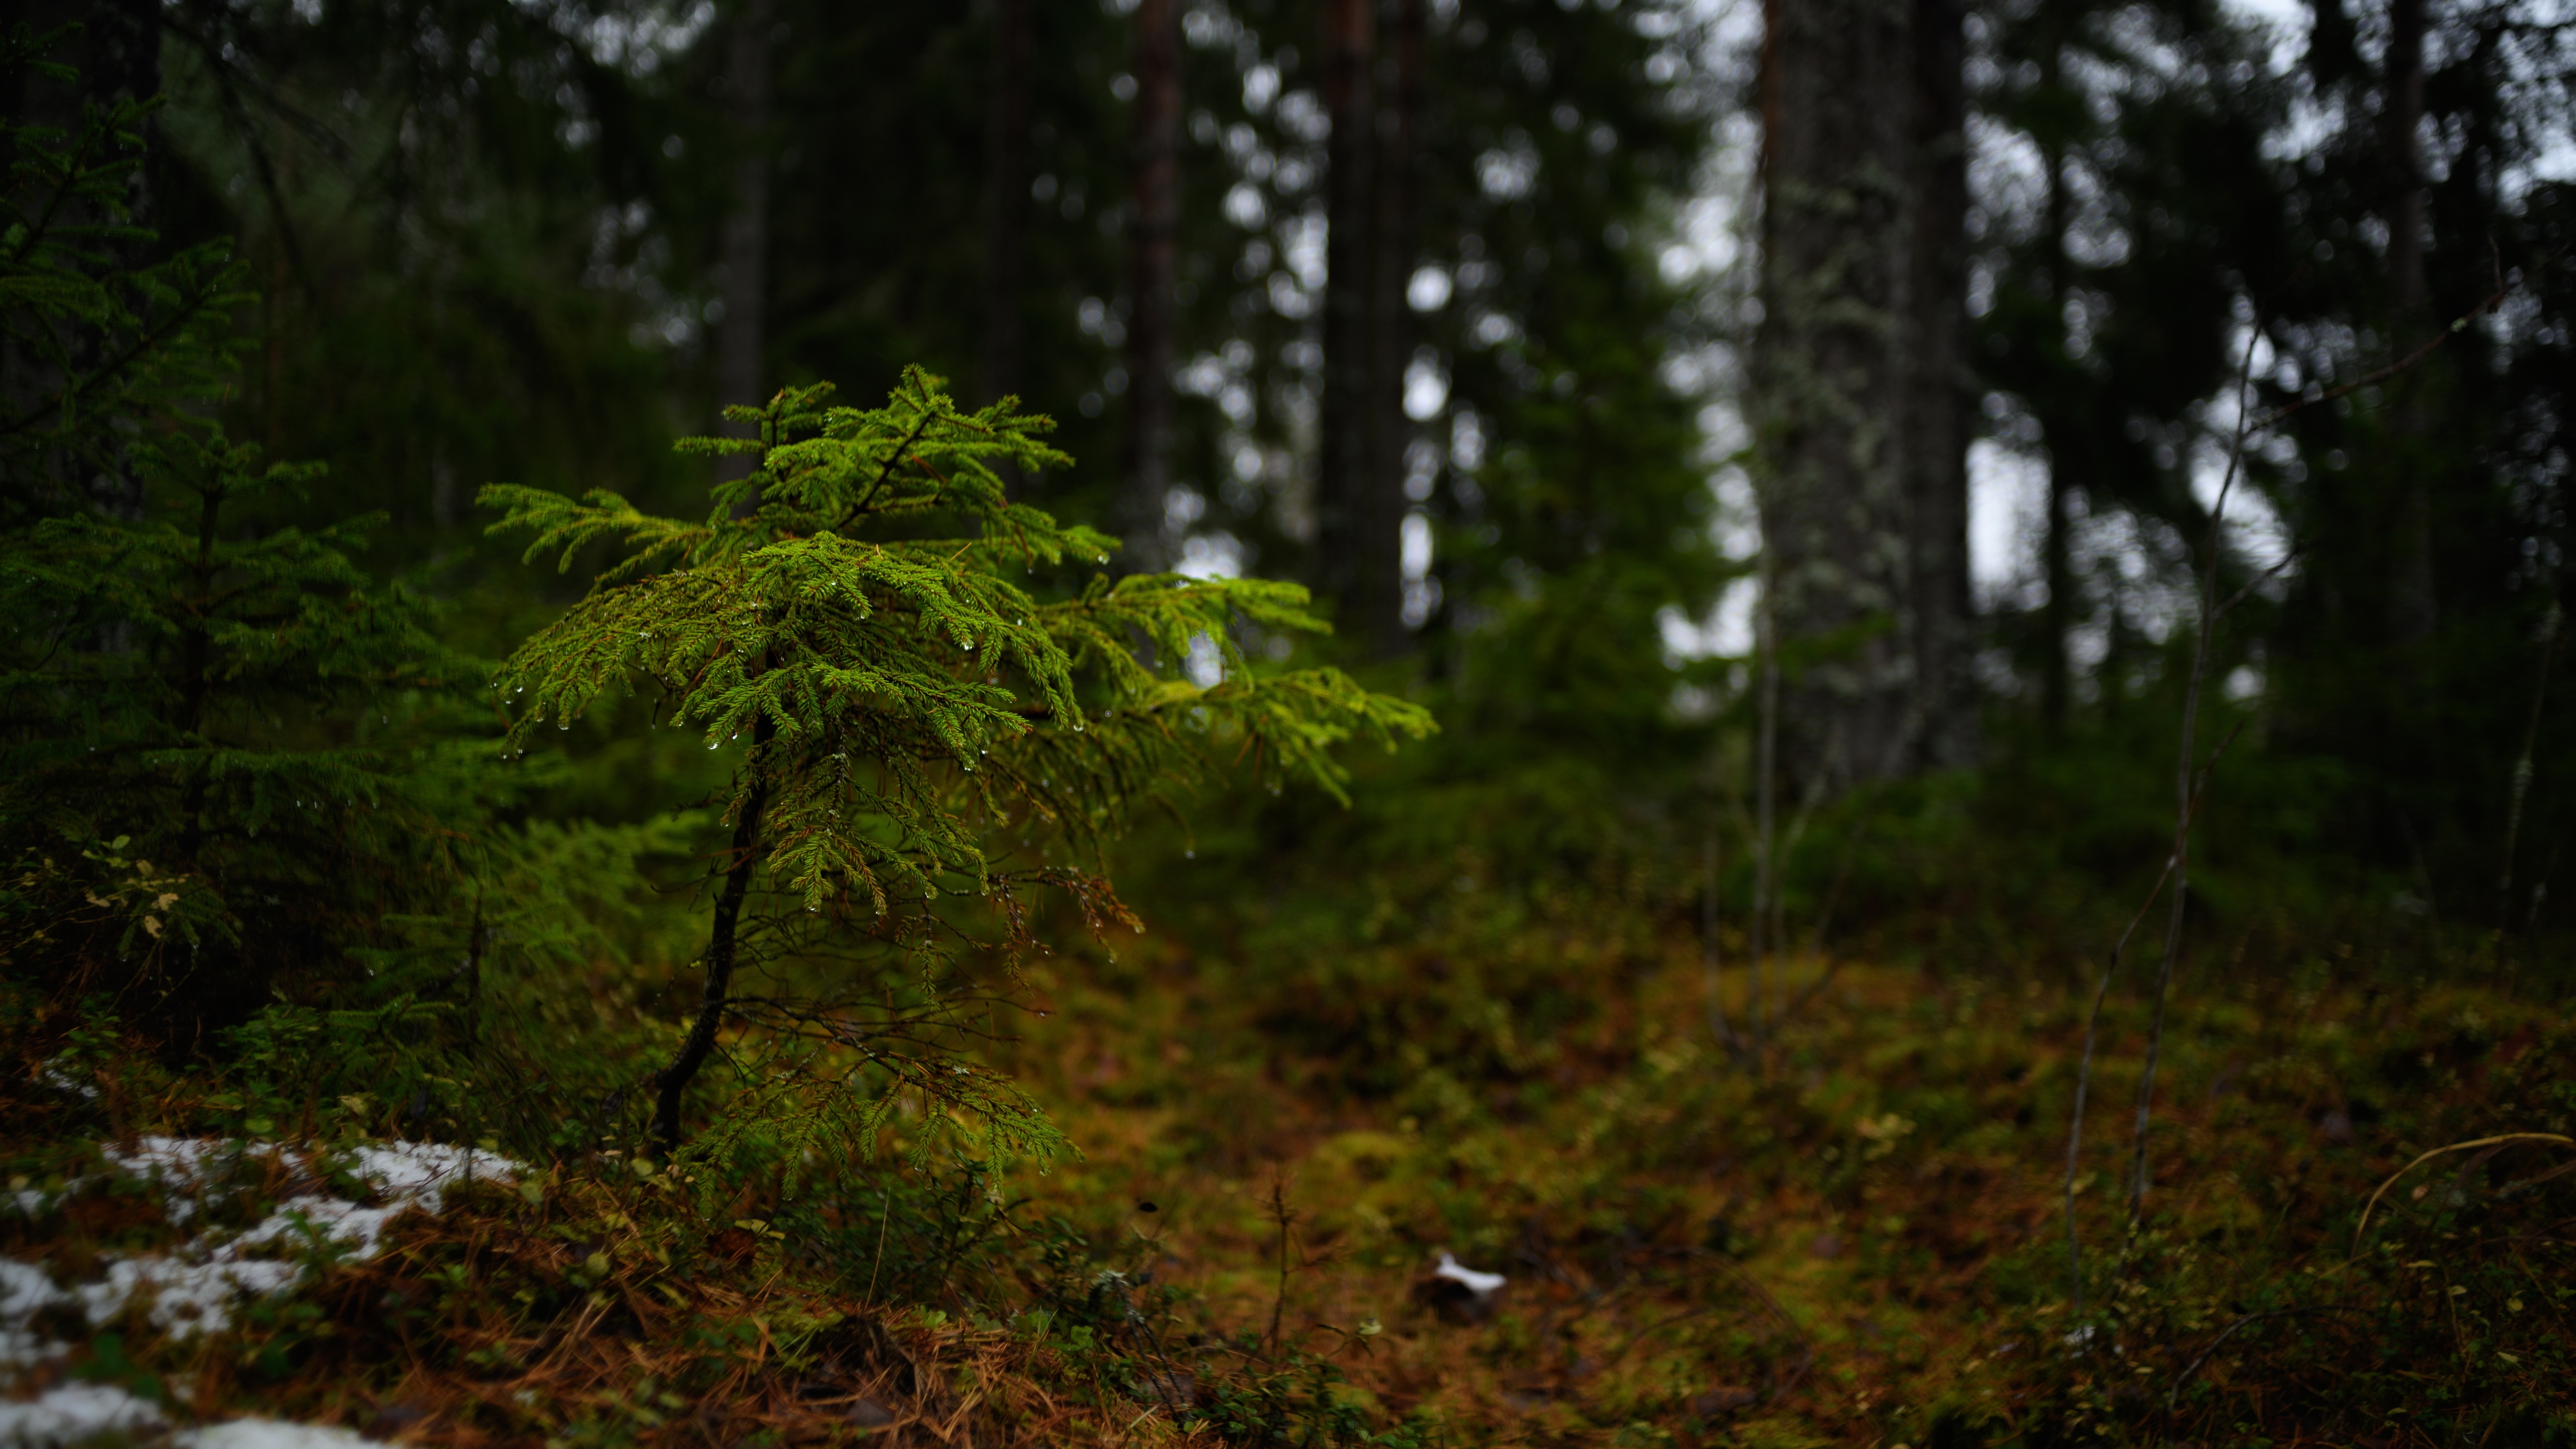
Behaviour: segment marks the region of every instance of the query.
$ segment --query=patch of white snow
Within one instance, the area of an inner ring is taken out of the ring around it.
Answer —
[[[173,1449],[358,1449],[378,1443],[351,1430],[337,1426],[309,1425],[262,1419],[246,1418],[179,1431],[170,1440]]]
[[[164,1419],[158,1407],[113,1384],[72,1383],[58,1386],[30,1401],[0,1403],[0,1445],[8,1449],[53,1449],[114,1432],[131,1433],[160,1426]]]
[[[43,1064],[38,1073],[38,1080],[44,1085],[62,1093],[94,1101],[100,1097],[100,1088],[71,1075],[57,1059]]]
[[[522,1168],[495,1153],[440,1144],[395,1143],[358,1147],[343,1160],[351,1174],[365,1182],[380,1202],[370,1207],[318,1192],[287,1199],[262,1222],[234,1236],[208,1231],[167,1251],[106,1257],[103,1278],[65,1290],[36,1265],[0,1259],[0,1368],[28,1364],[63,1350],[41,1344],[28,1331],[29,1320],[46,1307],[74,1302],[93,1326],[109,1323],[139,1294],[150,1294],[149,1314],[155,1326],[181,1336],[227,1329],[238,1298],[276,1296],[300,1282],[310,1257],[362,1259],[375,1255],[387,1224],[405,1211],[443,1211],[442,1187],[477,1178],[508,1183]],[[284,1157],[295,1170],[321,1170],[312,1160],[267,1143],[143,1136],[131,1150],[108,1146],[101,1155],[113,1169],[161,1187],[167,1219],[178,1226],[200,1215],[199,1193],[227,1178],[248,1157]]]

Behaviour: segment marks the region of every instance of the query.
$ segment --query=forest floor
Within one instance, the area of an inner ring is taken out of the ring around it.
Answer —
[[[1248,996],[1221,963],[1148,950],[1121,965],[1060,963],[1052,1003],[1007,1061],[1081,1147],[1081,1158],[915,1192],[746,1185],[726,1194],[612,1157],[449,1177],[443,1200],[347,1227],[350,1210],[401,1208],[424,1192],[349,1144],[243,1157],[179,1186],[133,1166],[145,1131],[189,1131],[188,1083],[21,1084],[0,1300],[16,1403],[0,1407],[0,1442],[131,1441],[246,1414],[415,1442],[551,1445],[1366,1443],[1549,1444],[2538,1443],[2576,1440],[2575,1019],[2503,980],[2382,990],[2320,962],[2283,974],[2178,981],[2156,1079],[2143,1226],[2129,1232],[2125,1204],[2147,1009],[2133,990],[2103,1020],[2075,1192],[2085,1306],[2069,1295],[2066,1135],[2088,990],[1847,962],[1756,1050],[1716,1047],[1694,947],[1602,972],[1577,1019],[1515,1038],[1503,1003],[1475,1072],[1395,1044],[1391,1071],[1280,1019],[1294,999]],[[211,1326],[132,1305],[74,1311],[150,1248],[177,1262],[291,1261]],[[1441,1257],[1505,1280],[1488,1294],[1434,1273]],[[121,1418],[44,1417],[78,1402],[141,1405]]]
[[[1473,1084],[1430,1067],[1387,1100],[1331,1092],[1340,1064],[1263,1055],[1258,1021],[1226,1031],[1222,974],[1206,973],[1198,991],[1073,991],[1023,1068],[1089,1155],[1031,1188],[1048,1207],[1101,1224],[1101,1204],[1153,1202],[1118,1225],[1200,1328],[1325,1352],[1372,1408],[1481,1442],[1820,1444],[2079,1441],[2118,1423],[2165,1442],[2327,1434],[2342,1442],[2420,1442],[2410,1417],[2489,1430],[2525,1416],[2576,1439],[2566,1345],[2576,1294],[2567,1195],[2500,1223],[2479,1204],[2569,1166],[2576,1018],[2489,984],[2391,992],[2335,981],[2325,965],[2268,984],[2181,982],[2161,1042],[2143,1229],[2127,1232],[2125,1205],[2148,1006],[2131,1000],[2103,1020],[2074,1195],[2090,1312],[2071,1304],[2066,1213],[2068,1124],[2089,992],[1848,963],[1756,1051],[1719,1050],[1696,952],[1680,944],[1602,988],[1603,1007],[1586,1026],[1524,1047],[1516,1070]],[[2422,1151],[2514,1131],[2560,1134],[2445,1155],[2398,1182],[2353,1267],[2352,1232],[2371,1193]],[[1442,1252],[1509,1281],[1480,1303],[1430,1277]],[[2459,1248],[2470,1220],[2515,1250],[2502,1272],[2479,1273]],[[1782,998],[1819,984],[1800,972]]]

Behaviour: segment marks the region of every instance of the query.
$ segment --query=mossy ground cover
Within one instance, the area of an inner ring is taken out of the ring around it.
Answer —
[[[254,1413],[447,1443],[1563,1443],[1567,1444],[2550,1443],[2576,1437],[2576,1149],[2575,1030],[2562,1003],[2489,972],[2391,988],[2329,956],[2287,971],[2186,971],[2163,1044],[2142,1226],[2124,1208],[2145,1009],[2117,999],[2104,1024],[2076,1193],[2084,1307],[2072,1301],[2063,1205],[2067,1120],[2089,992],[2076,982],[1846,962],[1759,1051],[1730,1055],[1711,1038],[1697,943],[1641,930],[1610,951],[1539,931],[1522,948],[1571,972],[1547,1021],[1495,997],[1483,1029],[1509,1051],[1423,1050],[1356,1062],[1298,1016],[1343,1022],[1362,980],[1470,971],[1412,956],[1340,963],[1341,990],[1262,989],[1244,965],[1161,938],[1051,964],[1053,1008],[1000,1057],[1084,1150],[1051,1166],[898,1168],[815,1175],[790,1162],[658,1167],[602,1152],[453,1192],[443,1214],[399,1217],[374,1258],[317,1265],[305,1289],[249,1305],[226,1332],[181,1339],[134,1311],[118,1322],[38,1325],[78,1343],[20,1389],[81,1377],[150,1387],[182,1418]],[[8,1151],[22,1190],[82,1175],[120,1134],[240,1130],[219,1081],[128,1061],[91,1039],[82,1096],[21,1076]],[[179,1234],[146,1196],[110,1188],[7,1219],[7,1255],[70,1279],[108,1255]],[[1485,1302],[1430,1277],[1441,1252],[1509,1281]],[[18,1045],[34,1060],[59,1060],[62,1038],[31,1027]],[[241,1216],[294,1186],[245,1178]],[[354,1139],[370,1129],[322,1109],[317,1130]]]

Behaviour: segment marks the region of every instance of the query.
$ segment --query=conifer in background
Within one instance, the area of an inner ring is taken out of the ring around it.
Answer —
[[[355,977],[387,914],[442,889],[446,832],[467,787],[452,746],[457,661],[431,633],[429,602],[406,587],[377,583],[354,561],[378,515],[311,532],[274,526],[274,513],[322,473],[318,466],[268,465],[204,421],[237,352],[228,321],[242,278],[219,243],[152,260],[158,241],[124,210],[148,103],[87,108],[69,131],[0,121],[11,170],[0,274],[7,413],[0,429],[0,968],[56,996],[111,990],[127,1012],[183,1040],[243,1019],[272,999]],[[18,28],[0,55],[0,72],[74,78],[41,58],[61,37]]]
[[[1061,468],[1072,461],[1039,440],[1051,421],[1018,412],[1013,398],[969,414],[916,367],[878,410],[828,406],[828,385],[785,389],[766,407],[729,410],[758,440],[689,439],[684,451],[753,455],[750,477],[718,484],[704,522],[648,516],[604,490],[578,499],[522,486],[486,488],[503,528],[534,531],[528,557],[610,545],[622,553],[579,604],[524,644],[501,670],[519,742],[572,720],[613,688],[651,692],[661,716],[738,755],[722,805],[729,841],[717,861],[700,1007],[657,1076],[652,1136],[667,1148],[682,1139],[684,1093],[733,1025],[751,1026],[788,1091],[817,1086],[806,1121],[869,1135],[906,1091],[936,1120],[961,1107],[1000,1151],[1046,1151],[1055,1132],[1011,1084],[953,1055],[1036,940],[1044,893],[1069,897],[1092,927],[1132,922],[1102,872],[1099,847],[1136,813],[1234,759],[1341,790],[1332,748],[1362,733],[1388,742],[1429,731],[1429,716],[1325,668],[1263,675],[1238,648],[1237,635],[1320,631],[1300,586],[1257,580],[1097,574],[1070,594],[1047,596],[1052,574],[1106,564],[1114,540],[1007,498],[998,467]]]
[[[12,912],[31,912],[7,945],[10,966],[64,988],[148,986],[179,1026],[242,1019],[288,978],[321,981],[354,965],[347,953],[445,872],[442,827],[465,783],[434,767],[447,756],[459,663],[431,632],[430,602],[407,588],[375,582],[352,560],[375,516],[312,532],[257,527],[257,511],[317,479],[320,466],[261,465],[256,448],[183,432],[129,445],[144,501],[138,519],[94,509],[40,522],[0,551],[0,615],[9,625],[0,687],[0,834],[16,866]]]
[[[157,101],[129,100],[107,108],[87,104],[73,127],[37,126],[0,114],[0,164],[8,169],[0,194],[0,528],[12,529],[98,501],[130,501],[131,464],[124,451],[150,417],[214,395],[239,351],[226,312],[245,300],[242,272],[217,241],[151,260],[150,234],[133,225],[130,182],[144,161],[143,125]],[[44,57],[67,42],[69,27],[39,35],[19,23],[0,39],[0,77],[24,87],[30,72],[66,87],[77,79],[71,69]]]

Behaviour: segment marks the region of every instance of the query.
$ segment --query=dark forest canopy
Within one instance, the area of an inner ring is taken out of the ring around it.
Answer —
[[[1704,621],[1745,562],[1746,499],[1721,519],[1700,414],[1714,403],[1783,529],[1783,649],[1797,664],[1786,770],[1862,776],[2053,750],[2170,682],[2170,641],[2255,324],[2251,407],[2265,414],[2388,365],[2470,314],[2478,323],[2402,374],[2288,416],[2253,440],[2234,582],[2295,553],[2228,629],[2220,673],[2261,691],[2266,750],[2346,772],[2319,821],[2371,871],[2433,871],[2447,895],[2495,873],[2541,626],[2559,592],[2564,96],[2559,30],[2509,5],[2416,5],[2271,17],[2206,5],[1918,5],[1866,52],[1753,46],[1758,24],[1729,8],[1494,4],[872,7],[861,17],[773,0],[746,10],[505,5],[171,7],[157,21],[173,106],[156,121],[154,218],[173,239],[231,237],[260,291],[257,352],[228,405],[235,431],[362,479],[401,556],[451,555],[473,535],[472,490],[495,477],[651,491],[692,485],[662,442],[778,385],[926,365],[975,399],[1015,392],[1057,417],[1081,471],[1021,481],[1126,536],[1127,559],[1299,577],[1320,586],[1364,655],[1415,657],[1491,742],[1614,739],[1651,772],[1684,770],[1757,690],[1662,665],[1657,611]],[[1810,493],[1876,488],[1859,474],[1766,493],[1806,435],[1880,459],[1916,561],[1865,565],[1794,522]],[[2019,544],[1970,598],[1965,495],[1972,448],[1982,476],[2045,481]],[[1892,175],[1842,233],[1787,230],[1807,196],[1834,211],[1841,166]],[[1820,358],[1832,326],[1847,327],[1881,372],[1765,383]],[[1907,228],[1906,263],[1870,284],[1849,269],[1879,228]],[[1836,745],[1823,690],[1882,695]],[[1871,321],[1872,287],[1902,291],[1910,320]],[[1796,299],[1802,274],[1861,311]],[[1674,729],[1672,686],[1713,722]],[[1807,603],[1805,558],[1841,578]]]

